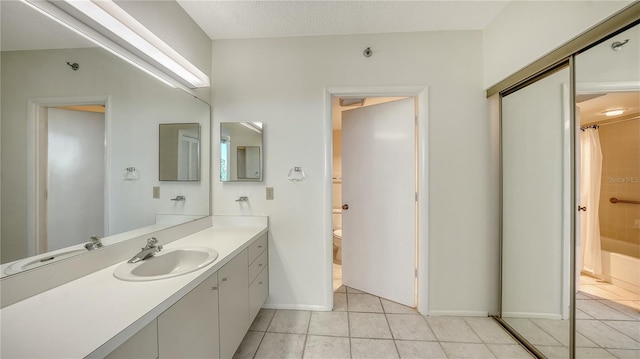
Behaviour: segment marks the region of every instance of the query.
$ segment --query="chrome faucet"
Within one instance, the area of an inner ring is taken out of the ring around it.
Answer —
[[[90,251],[91,250],[99,248],[103,246],[103,245],[101,242],[101,238],[97,236],[91,236],[90,238],[90,242],[85,244],[85,248]]]
[[[147,245],[138,253],[127,262],[130,263],[136,263],[147,259],[153,256],[158,252],[162,250],[163,246],[156,246],[158,240],[154,237],[152,237],[147,240]]]

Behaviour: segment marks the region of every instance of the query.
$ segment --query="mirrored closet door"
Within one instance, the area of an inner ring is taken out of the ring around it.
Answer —
[[[577,199],[581,209],[576,219],[576,357],[621,358],[640,358],[640,26],[636,25],[575,56],[577,165],[579,169],[576,173]]]
[[[565,65],[546,75],[535,82],[512,93],[502,96],[502,191],[503,195],[502,214],[503,218],[502,239],[502,320],[536,349],[547,357],[569,357],[570,324],[569,319],[569,297],[570,237],[568,216],[570,203],[568,173],[565,169],[569,150],[569,85],[570,79],[569,68]]]

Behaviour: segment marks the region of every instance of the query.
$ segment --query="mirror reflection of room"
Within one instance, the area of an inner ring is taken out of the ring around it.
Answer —
[[[603,347],[616,355],[637,350],[640,339],[640,67],[640,26],[636,26],[608,39],[576,57],[576,121],[579,127],[576,138],[579,143],[579,171],[577,175],[579,212],[577,220],[576,256],[576,315],[577,353],[589,347]]]
[[[220,137],[220,180],[223,182],[262,181],[263,175],[263,150],[262,146],[263,132],[263,122],[226,122],[221,124]]]
[[[174,124],[159,124],[159,181],[198,181],[200,177],[200,126],[196,123],[189,123],[181,124],[178,123]]]

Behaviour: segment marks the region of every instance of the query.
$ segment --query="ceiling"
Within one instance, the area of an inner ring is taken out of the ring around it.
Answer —
[[[231,39],[304,36],[355,34],[411,32],[449,30],[482,30],[506,7],[509,1],[487,1],[483,0],[461,1],[437,1],[433,0],[403,1],[399,0],[389,1],[344,1],[339,0],[329,1],[318,0],[304,1],[287,0],[281,1],[266,0],[250,1],[176,0],[212,40]]]
[[[577,106],[580,110],[580,124],[584,125],[596,123],[600,124],[637,116],[640,112],[640,92],[612,92],[594,95],[597,96],[584,101],[580,101],[580,95],[577,95]],[[607,117],[603,112],[616,109],[623,109],[626,111],[622,114],[617,116]]]

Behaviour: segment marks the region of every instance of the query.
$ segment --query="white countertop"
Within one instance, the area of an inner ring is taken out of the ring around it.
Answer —
[[[219,254],[218,258],[205,268],[180,276],[161,280],[144,282],[128,282],[113,278],[113,272],[119,263],[1,309],[0,357],[5,358],[67,358],[102,357],[108,354],[221,267],[253,241],[267,231],[267,225],[241,227],[217,226],[214,226],[165,245],[166,249],[190,246],[202,246],[214,248]]]

